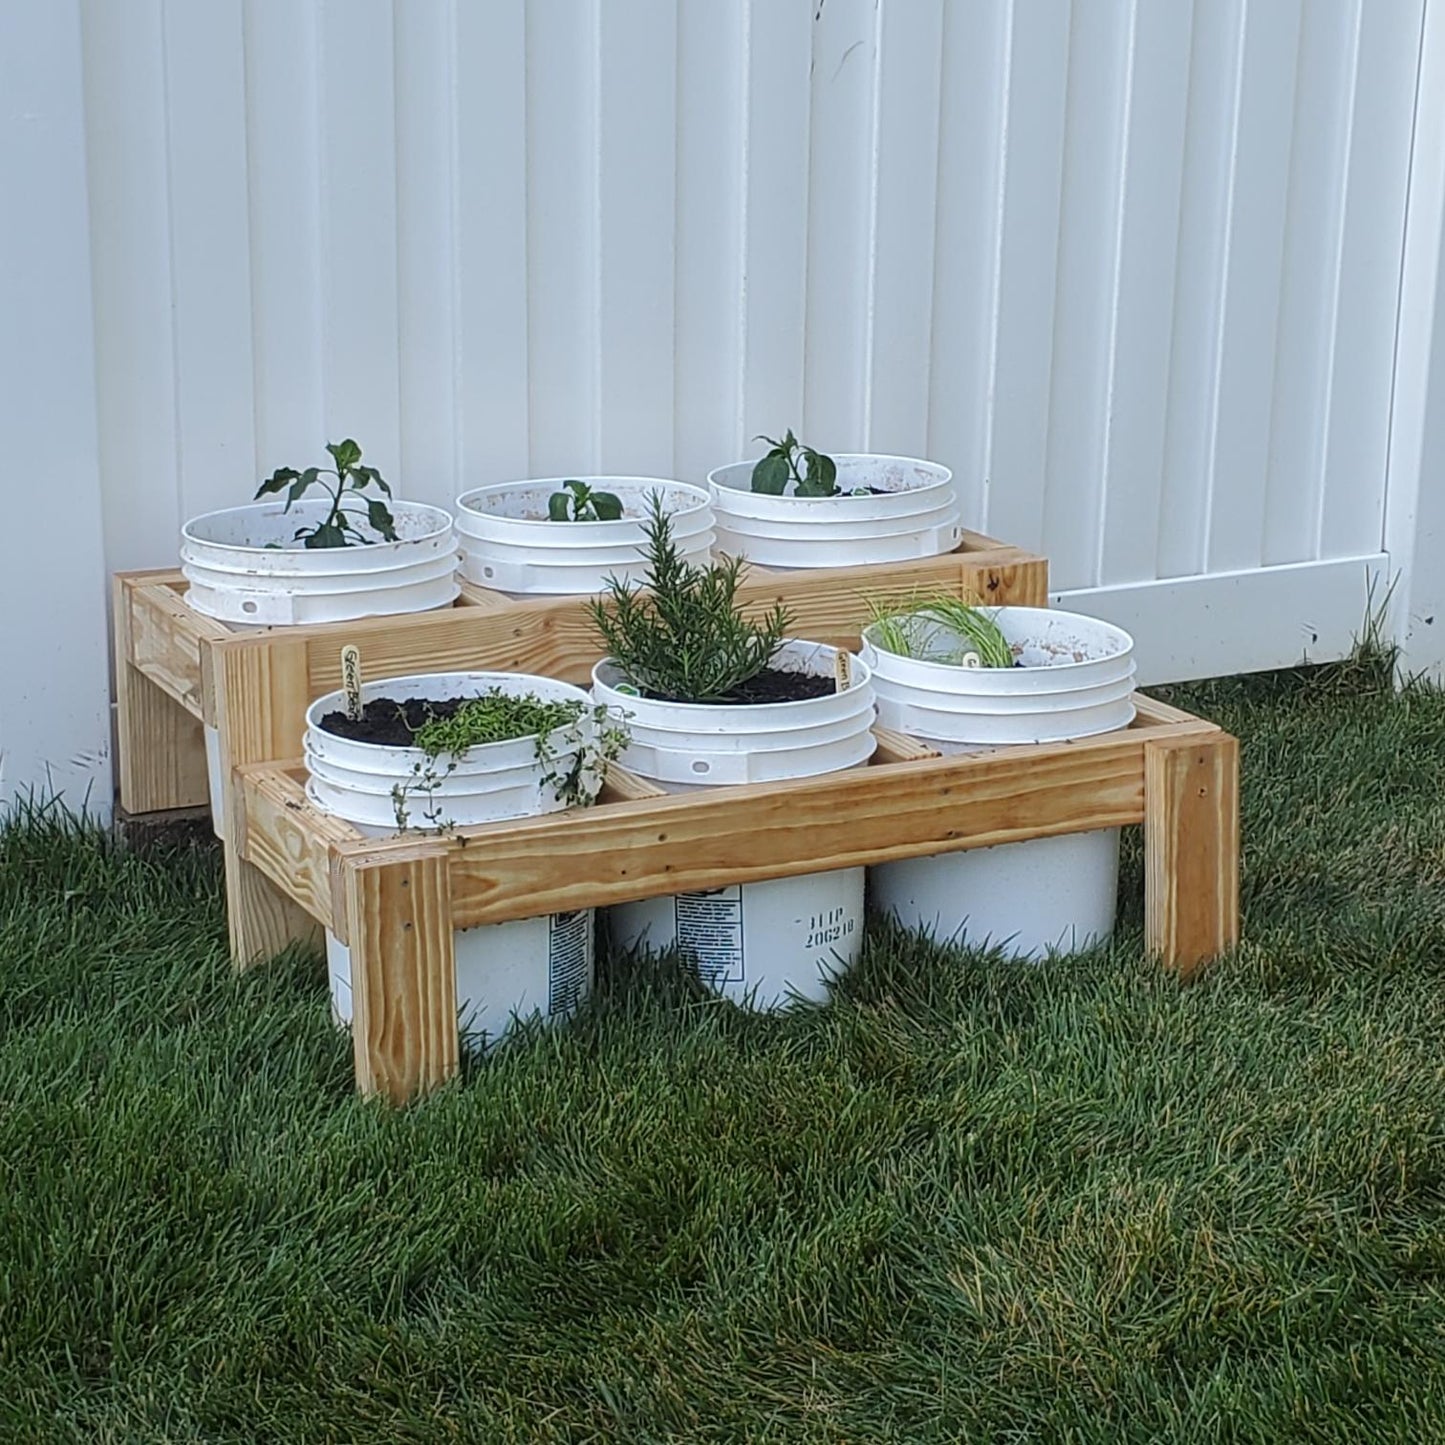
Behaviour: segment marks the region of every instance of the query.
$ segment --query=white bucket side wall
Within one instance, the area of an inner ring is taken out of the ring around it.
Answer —
[[[1120,629],[1092,618],[1036,608],[1006,607],[990,610],[1016,654],[1032,665],[1009,669],[961,667],[904,657],[877,647],[865,628],[863,652],[873,670],[880,723],[931,744],[945,754],[1086,737],[1126,727],[1134,719],[1132,639]],[[939,939],[1000,948],[1009,956],[1033,960],[1089,946],[1112,933],[1116,912],[1120,830],[1109,829],[898,861],[870,869],[869,907]],[[947,648],[959,635],[931,624],[914,641],[926,642],[930,633]]]
[[[609,909],[611,936],[616,947],[662,952],[675,947],[708,985],[734,1001],[763,1009],[781,1008],[793,1000],[822,1001],[831,981],[855,962],[863,941],[866,870],[854,868],[641,901]],[[649,741],[624,753],[623,763],[675,793],[763,776],[777,778],[814,776],[864,764],[874,751],[872,683],[867,665],[854,658],[847,690],[804,701],[752,706],[665,703],[616,693],[617,671],[606,660],[594,669],[594,697],[610,706],[634,713],[633,729],[645,732]],[[838,650],[823,644],[789,639],[775,657],[787,667],[814,675],[833,677]],[[782,729],[795,746],[777,748],[775,729]]]

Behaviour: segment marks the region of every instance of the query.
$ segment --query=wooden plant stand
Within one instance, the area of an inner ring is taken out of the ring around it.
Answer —
[[[487,637],[513,639],[512,659],[534,658],[539,640],[548,639],[542,666],[530,668],[585,682],[585,669],[569,668],[573,656],[594,655],[583,608],[576,598],[515,599],[465,583],[456,609],[404,618],[240,632],[191,610],[183,600],[185,581],[178,570],[122,572],[113,579],[119,799],[123,815],[160,815],[205,807],[209,798],[203,725],[221,726],[211,667],[211,647],[244,638],[266,653],[263,662],[248,653],[247,666],[264,679],[264,711],[234,733],[229,757],[236,763],[297,755],[305,706],[314,696],[339,685],[338,635],[362,644],[373,677],[447,666],[481,666],[467,660],[464,641],[472,635],[455,619],[483,615],[506,621]],[[1047,561],[975,533],[967,533],[960,549],[943,557],[907,563],[788,574],[753,569],[743,591],[760,610],[776,597],[788,600],[797,614],[799,635],[830,641],[813,627],[855,634],[868,599],[934,586],[973,591],[990,602],[1047,606]],[[488,665],[511,667],[504,658]]]
[[[451,835],[371,840],[309,804],[299,761],[253,763],[236,770],[229,847],[244,890],[231,896],[233,940],[241,960],[257,960],[327,928],[350,947],[355,1065],[358,1089],[404,1102],[445,1082],[459,1067],[453,930],[566,910],[1142,822],[1146,838],[1146,940],[1149,948],[1183,978],[1236,942],[1238,929],[1238,745],[1216,726],[1141,696],[1134,726],[1093,739],[943,758],[907,738],[881,730],[873,766],[814,779],[729,787],[674,797],[616,768],[600,804],[586,811],[462,829]]]

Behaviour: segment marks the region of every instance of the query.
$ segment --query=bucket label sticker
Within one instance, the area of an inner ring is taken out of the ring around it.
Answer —
[[[741,886],[736,885],[726,888],[679,894],[674,899],[677,948],[696,968],[703,982],[712,987],[743,983],[745,979],[743,940],[743,911]]]
[[[552,915],[549,920],[548,986],[548,1016],[572,1012],[585,994],[588,981],[592,914],[586,909]]]

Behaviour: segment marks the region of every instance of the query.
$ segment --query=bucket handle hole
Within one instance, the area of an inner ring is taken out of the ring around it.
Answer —
[[[710,764],[702,760],[697,760],[692,763],[692,771],[697,774],[705,774],[710,772]]]
[[[248,614],[255,614],[259,608],[256,602],[248,600],[242,603],[242,611]]]

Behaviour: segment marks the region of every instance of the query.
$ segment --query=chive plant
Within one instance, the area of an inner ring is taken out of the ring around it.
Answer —
[[[1016,659],[992,612],[949,595],[940,595],[905,605],[892,604],[878,608],[868,630],[870,639],[884,650],[903,657],[957,666],[1012,667]]]

